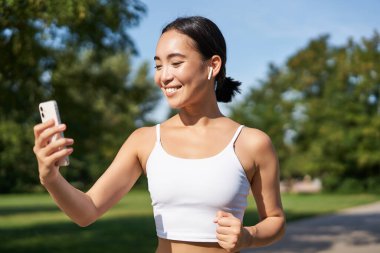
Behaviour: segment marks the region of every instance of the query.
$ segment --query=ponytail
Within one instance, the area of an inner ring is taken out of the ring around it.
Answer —
[[[219,81],[216,82],[216,88],[215,90],[217,101],[226,103],[231,101],[232,99],[236,94],[236,93],[240,93],[240,89],[239,87],[241,84],[241,82],[235,80],[229,77],[225,77],[221,82]]]
[[[215,91],[217,100],[219,102],[229,103],[232,99],[236,94],[236,93],[240,93],[240,89],[239,87],[241,84],[241,82],[235,80],[230,77],[226,77],[225,74],[226,70],[225,69],[225,65],[223,65],[221,69],[219,74],[216,77]]]

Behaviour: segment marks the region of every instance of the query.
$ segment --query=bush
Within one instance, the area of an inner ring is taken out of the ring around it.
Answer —
[[[354,178],[341,178],[333,176],[323,178],[323,191],[327,193],[341,193],[345,194],[350,193],[363,193],[363,192],[376,194],[380,194],[380,176],[360,179]]]
[[[352,178],[346,178],[342,180],[340,185],[337,188],[337,192],[340,193],[348,194],[349,193],[361,193],[366,191],[366,182],[367,181],[358,179]]]
[[[366,180],[367,192],[372,193],[376,193],[380,194],[380,177],[371,177]]]
[[[335,176],[326,176],[322,178],[323,191],[326,192],[330,193],[331,192],[335,192],[339,186],[339,185],[341,181],[342,180]]]

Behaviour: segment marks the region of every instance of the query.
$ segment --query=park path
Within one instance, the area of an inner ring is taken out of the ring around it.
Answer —
[[[369,204],[344,210],[336,214],[307,219],[289,223],[287,226],[286,234],[282,240],[271,246],[260,248],[241,251],[244,253],[363,253],[380,253],[380,202]]]

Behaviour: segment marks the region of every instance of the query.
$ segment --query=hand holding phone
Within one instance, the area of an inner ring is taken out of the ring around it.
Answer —
[[[44,102],[39,104],[39,110],[41,118],[41,119],[43,123],[52,119],[54,119],[55,123],[56,126],[61,124],[60,114],[59,113],[58,106],[55,100],[51,100],[51,101]],[[69,157],[67,156],[60,160],[59,159],[58,165],[61,166],[68,166],[69,164]],[[55,134],[50,140],[49,143],[57,140],[64,137],[63,133],[59,134]]]

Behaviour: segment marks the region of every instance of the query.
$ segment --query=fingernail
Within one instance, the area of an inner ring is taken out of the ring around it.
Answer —
[[[60,128],[58,129],[64,129],[65,127],[65,125],[64,124],[60,124],[58,127]]]

